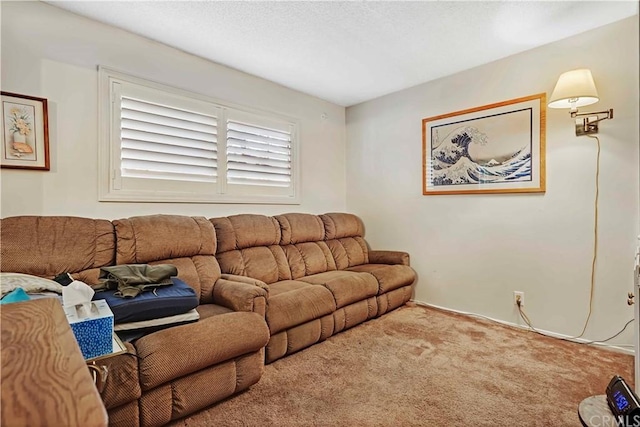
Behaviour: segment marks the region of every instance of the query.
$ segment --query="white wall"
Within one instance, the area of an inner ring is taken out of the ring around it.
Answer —
[[[172,213],[192,215],[219,216],[237,213],[254,213],[275,214],[292,211],[317,213],[346,210],[344,108],[261,79],[202,59],[124,31],[107,26],[43,3],[33,2],[1,2],[2,65],[1,90],[47,98],[49,105],[51,171],[47,172],[2,169],[1,174],[1,216],[26,215],[68,215],[113,218],[154,213]],[[161,204],[153,203],[98,203],[97,149],[98,133],[97,109],[98,105],[97,65],[104,65],[134,75],[238,104],[275,112],[298,118],[300,122],[302,205]],[[329,117],[325,120],[321,118],[323,112]]]
[[[611,25],[371,101],[347,109],[347,209],[361,215],[366,225],[368,240],[374,248],[407,250],[420,277],[414,298],[436,305],[481,314],[511,322],[519,321],[513,302],[513,290],[525,291],[526,312],[538,328],[574,336],[582,330],[588,307],[593,236],[593,218],[596,147],[594,140],[575,137],[574,126],[567,110],[547,110],[547,194],[459,195],[422,196],[421,122],[423,118],[543,92],[549,96],[560,73],[579,67],[591,68],[602,100],[584,111],[615,109],[615,119],[601,123],[601,152],[599,244],[594,310],[586,338],[601,339],[610,336],[633,317],[633,309],[626,305],[626,294],[633,289],[632,265],[639,220],[639,163],[638,16]],[[633,344],[632,327],[613,343]]]

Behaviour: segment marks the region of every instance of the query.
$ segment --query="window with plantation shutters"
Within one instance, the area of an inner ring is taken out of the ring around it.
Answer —
[[[278,115],[230,107],[206,97],[133,77],[100,67],[101,106],[100,201],[269,203],[299,204],[299,195],[296,190],[297,162],[297,126],[295,121]]]

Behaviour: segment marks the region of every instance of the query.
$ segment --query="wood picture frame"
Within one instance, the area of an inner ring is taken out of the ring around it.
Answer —
[[[48,123],[48,108],[46,99],[2,91],[1,96],[1,107],[0,126],[2,130],[2,150],[0,162],[0,167],[12,169],[50,170]]]
[[[546,94],[542,93],[428,118],[422,119],[423,152],[423,195],[506,193],[540,193],[546,190],[545,149],[546,115]]]

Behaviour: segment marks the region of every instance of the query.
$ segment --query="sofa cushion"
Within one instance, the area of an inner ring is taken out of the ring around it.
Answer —
[[[356,215],[345,213],[327,213],[320,216],[325,228],[325,240],[339,239],[347,237],[364,237],[364,225],[361,219]]]
[[[98,284],[99,267],[113,264],[115,257],[115,236],[113,224],[106,220],[59,216],[52,217],[34,216],[18,216],[0,220],[0,239],[1,243],[0,271],[21,273],[50,278],[64,272],[72,273],[77,280],[81,280],[89,284]]]
[[[309,283],[326,287],[333,295],[337,308],[340,308],[348,305],[377,295],[378,291],[378,282],[374,276],[370,274],[365,274],[349,271],[330,271],[300,278],[299,280]]]
[[[210,221],[215,227],[218,245],[217,253],[221,253],[233,250],[261,246],[279,245],[281,233],[279,223],[273,218],[262,215],[248,214],[240,214],[227,217],[211,218]]]
[[[279,245],[281,236],[279,223],[273,218],[262,215],[244,214],[227,217],[211,218],[210,221],[215,228],[218,244],[216,257],[220,265],[222,273],[251,277],[269,283],[291,279],[290,269],[282,249]]]
[[[316,215],[297,213],[282,214],[274,217],[280,225],[282,233],[280,244],[285,245],[307,242],[312,242],[324,240],[325,232],[322,220]]]
[[[206,319],[206,318],[219,315],[234,312],[230,309],[216,304],[201,304],[195,309],[198,311],[201,320]]]
[[[325,240],[333,255],[337,269],[341,270],[358,265],[369,263],[368,251],[369,252],[368,246],[364,238],[364,226],[362,220],[356,215],[345,213],[327,213],[320,216],[325,228]]]
[[[291,279],[291,272],[284,252],[281,246],[275,245],[270,246],[260,246],[247,248],[219,253],[216,257],[220,266],[222,273],[231,274],[241,276],[246,276],[260,280],[268,284],[283,280]]]
[[[139,357],[140,383],[143,390],[148,390],[167,382],[243,355],[260,350],[268,342],[269,334],[263,318],[255,313],[237,312],[206,318],[196,323],[174,327],[150,334],[136,341],[135,345]]]
[[[336,310],[336,305],[333,296],[330,291],[323,287],[313,285],[303,282],[286,280],[269,285],[269,297],[266,315],[267,322],[272,335],[284,330],[324,316]]]
[[[331,252],[335,262],[337,269],[342,270],[346,269],[346,268],[368,263],[368,249],[366,241],[361,237],[346,237],[338,239],[327,240],[326,243]]]
[[[325,242],[321,241],[317,242],[309,242],[299,243],[292,245],[282,246],[290,269],[292,279],[297,279],[301,277],[324,272],[332,270],[336,270],[336,265],[332,254],[329,248]]]
[[[378,295],[382,294],[401,287],[412,284],[416,278],[416,273],[411,267],[403,265],[371,264],[366,264],[353,267],[346,269],[349,271],[370,273],[372,275],[377,279],[379,287],[378,290]]]
[[[299,289],[308,287],[310,285],[307,283],[302,281],[292,280],[284,280],[272,284],[268,286],[269,290],[269,296],[273,297],[280,294]]]
[[[323,242],[324,236],[324,226],[320,218],[316,215],[297,213],[282,214],[275,217],[280,225],[282,232],[280,243],[282,245],[293,280],[309,275],[320,273],[336,269],[335,261],[327,245]]]
[[[147,263],[160,260],[188,257],[199,255],[215,255],[216,249],[216,238],[214,228],[206,218],[174,215],[150,215],[127,218],[113,221],[117,235],[117,249],[116,264],[134,264]]]

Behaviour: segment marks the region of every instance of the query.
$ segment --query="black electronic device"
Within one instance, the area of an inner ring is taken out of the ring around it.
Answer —
[[[607,387],[606,392],[606,400],[612,412],[619,421],[618,425],[625,426],[636,426],[640,425],[640,402],[637,396],[622,377],[618,376],[614,376]]]

